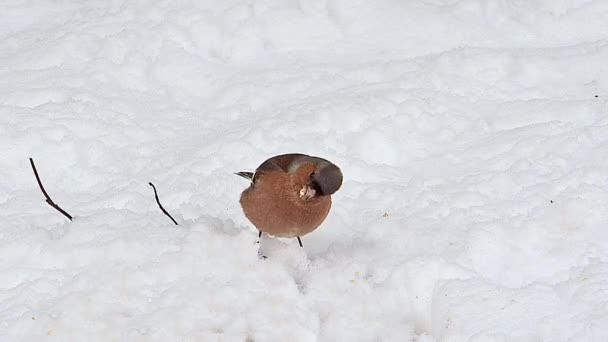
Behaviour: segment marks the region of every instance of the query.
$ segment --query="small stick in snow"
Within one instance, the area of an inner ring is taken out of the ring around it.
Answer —
[[[38,184],[42,192],[46,199],[46,201],[50,206],[54,208],[65,216],[71,221],[72,221],[72,216],[69,214],[55,203],[53,201],[45,190],[42,184],[36,168],[34,162],[32,158],[29,158],[31,166],[35,175]]]
[[[158,205],[162,212],[166,215],[172,220],[175,225],[179,225],[178,224],[174,218],[164,209],[159,200],[159,199],[156,188],[155,187],[150,181],[149,184],[152,188],[153,188],[155,196],[156,201]]]

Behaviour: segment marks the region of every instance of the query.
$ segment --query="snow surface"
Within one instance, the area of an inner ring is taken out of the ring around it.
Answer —
[[[0,7],[0,341],[608,341],[608,1],[574,0],[495,1],[477,0],[393,0],[67,1],[9,0]],[[309,153],[332,160],[342,168],[346,180],[323,227],[303,238],[303,250],[292,240],[263,239],[269,259],[259,260],[256,231],[243,215],[237,199],[248,183],[232,173],[252,170],[269,156],[289,152]],[[49,195],[75,217],[72,223],[45,204],[26,158],[33,157]],[[162,202],[181,224],[177,227],[157,208],[149,181],[156,183]]]

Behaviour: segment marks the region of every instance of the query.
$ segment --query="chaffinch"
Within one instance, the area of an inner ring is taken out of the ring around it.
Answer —
[[[324,159],[301,154],[286,154],[273,157],[265,161],[253,172],[237,172],[236,174],[250,180],[250,186],[241,193],[240,203],[246,216],[255,226],[259,231],[260,239],[263,232],[274,236],[292,238],[296,236],[301,247],[301,237],[313,231],[320,226],[327,216],[331,207],[331,196],[340,188],[343,178],[341,171],[336,165]]]

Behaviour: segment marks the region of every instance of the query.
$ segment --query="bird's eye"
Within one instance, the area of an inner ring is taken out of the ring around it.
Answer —
[[[315,172],[313,172],[309,175],[309,179],[310,177],[311,179],[315,176]]]

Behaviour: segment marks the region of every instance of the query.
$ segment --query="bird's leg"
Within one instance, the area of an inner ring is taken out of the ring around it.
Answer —
[[[300,247],[304,248],[303,247],[303,245],[301,240],[299,236],[298,235],[297,239],[299,243]]]
[[[263,259],[267,259],[267,256],[262,253],[261,249],[261,243],[262,231],[259,231],[258,238],[260,239],[257,242],[260,246],[258,250],[258,258]]]

